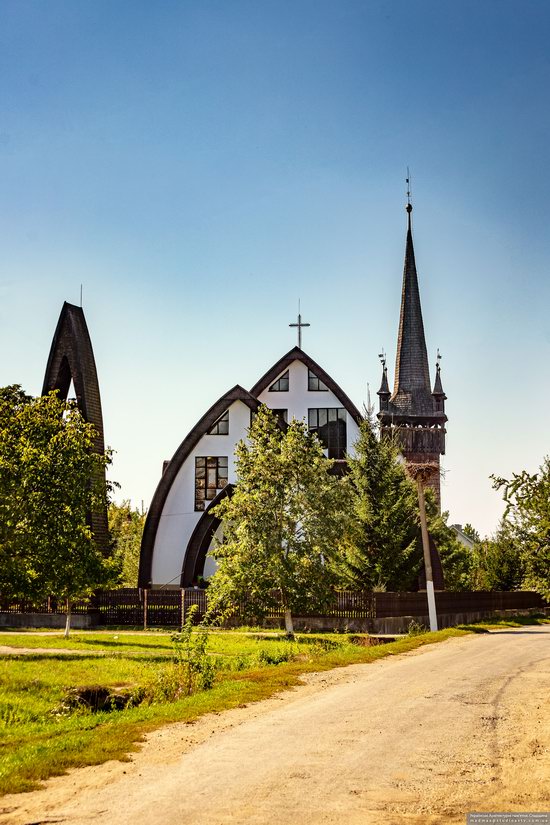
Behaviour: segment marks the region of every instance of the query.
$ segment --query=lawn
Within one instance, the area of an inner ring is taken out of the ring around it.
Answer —
[[[369,646],[366,635],[324,634],[298,634],[293,642],[278,635],[216,631],[209,634],[208,653],[216,667],[213,688],[167,702],[158,688],[175,677],[174,650],[170,632],[76,631],[67,641],[54,631],[41,635],[16,632],[0,633],[0,645],[29,648],[59,648],[76,652],[65,654],[39,652],[23,656],[0,656],[0,793],[31,790],[42,780],[73,767],[100,763],[112,758],[125,759],[148,731],[172,721],[191,721],[204,713],[223,710],[265,698],[299,683],[300,674],[369,661],[470,632],[470,627],[409,636],[388,644]],[[66,708],[66,698],[69,688],[95,685],[144,693],[147,700],[123,710],[94,712],[86,708]],[[477,631],[500,626],[518,626],[509,621],[476,626]]]

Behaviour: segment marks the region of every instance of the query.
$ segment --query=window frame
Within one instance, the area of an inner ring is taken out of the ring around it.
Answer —
[[[272,383],[267,392],[289,392],[289,369],[287,369]],[[282,388],[278,386],[281,382],[281,381],[286,382],[286,388]]]
[[[317,408],[308,408],[308,431],[316,433],[323,446],[327,453],[328,457],[337,460],[344,460],[347,447],[347,410],[343,407],[333,407]],[[331,433],[330,424],[337,425],[340,420],[344,424],[343,428],[334,428],[336,432],[336,439],[329,437]],[[321,435],[321,429],[324,429],[326,433],[326,438]],[[341,443],[340,432],[343,436],[343,444]],[[312,423],[314,418],[317,423]],[[335,413],[334,418],[332,413]]]
[[[324,392],[328,392],[329,388],[309,366],[308,368],[308,391],[312,392],[315,391]]]
[[[206,510],[207,502],[211,502],[228,483],[228,456],[195,456],[194,493],[194,510],[198,512]],[[214,474],[212,483],[212,473]]]

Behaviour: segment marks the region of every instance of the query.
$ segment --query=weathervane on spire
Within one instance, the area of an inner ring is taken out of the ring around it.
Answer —
[[[378,355],[379,358],[383,368],[384,370],[386,367],[386,354],[384,348],[382,348],[382,350]]]
[[[301,318],[300,307],[300,300],[299,302],[297,323],[293,323],[289,324],[289,327],[293,327],[298,329],[298,348],[302,349],[302,328],[311,326],[309,323],[302,322]]]
[[[409,227],[410,229],[412,208],[411,197],[412,194],[411,189],[411,178],[409,168],[407,165],[407,179],[406,177],[407,191],[406,193],[407,197],[407,201],[406,210],[408,214],[408,219]]]

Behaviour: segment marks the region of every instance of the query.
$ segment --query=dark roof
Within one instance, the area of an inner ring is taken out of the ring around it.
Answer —
[[[389,399],[390,393],[387,375],[387,369],[384,365],[383,369],[383,373],[380,387],[377,393],[379,396],[388,397]]]
[[[290,364],[297,360],[303,363],[319,377],[338,399],[342,405],[358,424],[362,419],[362,415],[347,395],[336,382],[332,379],[328,373],[299,347],[295,347],[287,353],[267,371],[251,389],[251,394],[257,397],[268,387],[273,383],[280,373],[287,369]]]
[[[394,387],[387,409],[384,414],[401,419],[411,418],[415,419],[436,417],[441,419],[441,413],[436,412],[435,400],[432,394],[424,329],[411,226],[411,208],[410,203],[407,207],[408,218],[400,316],[397,346]]]
[[[442,385],[441,378],[441,373],[440,369],[439,364],[437,364],[436,371],[436,375],[433,392],[434,396],[446,398]]]
[[[182,442],[167,465],[156,489],[147,516],[142,540],[138,583],[139,587],[148,587],[150,583],[153,551],[157,530],[164,505],[171,487],[182,465],[199,441],[201,437],[209,431],[219,418],[235,401],[241,401],[253,410],[257,410],[260,405],[257,399],[241,386],[237,385],[217,400],[197,423]]]

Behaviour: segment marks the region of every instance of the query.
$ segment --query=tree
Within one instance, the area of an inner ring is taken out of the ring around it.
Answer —
[[[451,591],[462,591],[472,589],[473,573],[475,566],[475,552],[460,542],[454,530],[448,524],[449,513],[445,511],[441,514],[436,500],[431,490],[426,490],[426,500],[429,531],[437,548],[441,561],[444,576],[445,588]]]
[[[479,533],[469,522],[463,526],[462,530],[464,534],[474,542],[478,543],[482,540]]]
[[[399,457],[398,449],[391,439],[377,437],[373,422],[367,417],[361,422],[359,436],[354,446],[355,454],[347,457],[350,471],[351,503],[353,514],[343,551],[343,557],[338,566],[341,583],[346,587],[369,590],[406,590],[412,587],[418,575],[422,561],[422,551],[417,540],[419,533],[419,515],[416,489]]]
[[[121,586],[136,587],[138,577],[141,541],[145,522],[145,514],[136,509],[132,509],[130,500],[125,500],[119,505],[111,501],[108,508],[108,519],[110,536],[113,547],[113,555],[119,561],[121,568]]]
[[[107,491],[103,482],[105,468],[110,462],[110,454],[100,455],[93,451],[94,428],[84,421],[75,403],[61,401],[55,392],[41,398],[30,398],[17,385],[0,389],[0,586],[4,596],[38,601],[50,595],[65,602],[67,614],[66,636],[70,628],[71,606],[73,600],[89,596],[94,589],[110,581],[115,572],[112,560],[106,559],[95,545],[89,524],[89,514],[94,507],[104,505]]]
[[[249,430],[247,442],[240,442],[236,449],[237,484],[232,497],[224,500],[216,509],[216,514],[223,519],[224,539],[213,551],[219,566],[209,585],[209,602],[214,610],[236,609],[240,604],[248,616],[260,619],[281,600],[285,613],[285,628],[290,635],[293,631],[292,613],[302,610],[322,609],[330,598],[334,581],[331,563],[343,531],[348,498],[346,481],[328,473],[334,462],[325,458],[322,446],[317,437],[309,432],[303,422],[294,420],[285,428],[281,427],[276,416],[267,407],[260,407]]]
[[[511,539],[516,544],[524,567],[523,586],[532,588],[546,598],[550,598],[550,457],[546,457],[537,474],[531,474],[526,471],[513,474],[510,480],[492,475],[494,489],[502,490],[506,506],[505,515]]]
[[[472,589],[508,591],[521,589],[526,573],[524,561],[518,543],[511,525],[507,520],[503,519],[493,537],[480,540],[474,545],[474,565],[472,573]]]

